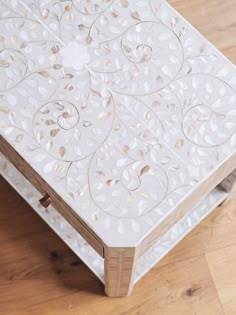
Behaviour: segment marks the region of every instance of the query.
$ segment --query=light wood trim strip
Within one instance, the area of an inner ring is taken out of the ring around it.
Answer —
[[[48,194],[52,200],[52,204],[58,211],[75,229],[79,233],[96,251],[100,256],[104,257],[104,246],[102,241],[92,230],[78,215],[53,189],[48,183],[44,181],[41,177],[23,158],[5,139],[1,134],[0,137],[0,150],[4,155],[29,181],[42,195]]]
[[[227,159],[227,160],[200,185],[182,202],[178,205],[176,209],[161,223],[138,245],[139,249],[140,255],[142,255],[149,249],[163,236],[180,220],[187,214],[189,210],[195,206],[205,197],[220,183],[230,174],[235,170],[236,166],[236,152]]]
[[[105,247],[105,257],[104,261],[105,277],[105,291],[108,296],[113,297],[121,297],[126,296],[132,293],[134,282],[136,268],[137,258],[137,252],[135,248],[131,247],[126,248],[120,247],[114,247],[116,248],[109,247]]]
[[[236,181],[236,170],[234,170],[231,174],[226,177],[219,185],[218,187],[222,190],[226,192],[230,192],[233,188],[234,185]]]

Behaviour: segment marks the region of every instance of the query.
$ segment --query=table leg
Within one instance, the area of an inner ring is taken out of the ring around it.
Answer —
[[[230,192],[232,189],[236,181],[236,168],[232,173],[227,176],[219,185],[219,187],[223,190],[227,192]]]
[[[111,248],[107,247],[104,252],[105,258],[104,257],[105,271],[105,291],[108,296],[115,297],[120,297],[129,295],[132,291],[134,283],[134,279],[136,263],[137,257],[135,248]]]

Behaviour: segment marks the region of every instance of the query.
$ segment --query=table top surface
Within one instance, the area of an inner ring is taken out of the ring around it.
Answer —
[[[80,216],[106,244],[117,246],[122,244],[135,245],[163,221],[188,196],[235,151],[236,139],[236,71],[233,65],[166,2],[159,0],[102,0],[42,1],[24,0],[8,1],[0,0],[0,129],[3,136],[20,154],[55,190]]]

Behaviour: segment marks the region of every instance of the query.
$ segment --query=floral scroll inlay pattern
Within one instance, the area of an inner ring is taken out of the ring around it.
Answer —
[[[168,181],[166,173],[159,167],[148,164],[144,161],[132,161],[132,159],[126,158],[120,154],[116,153],[118,159],[114,161],[114,155],[112,155],[108,161],[101,151],[96,158],[106,161],[107,168],[102,167],[95,171],[91,171],[90,178],[90,188],[92,197],[95,203],[102,209],[108,213],[118,217],[136,217],[141,216],[155,208],[163,199],[166,194],[168,185],[167,182]],[[155,181],[155,185],[151,184]]]
[[[113,90],[123,94],[135,95],[150,94],[161,89],[169,83],[173,77],[177,75],[182,66],[183,60],[183,53],[181,44],[175,33],[159,22],[139,22],[132,26],[119,38],[100,45],[100,49],[97,53],[100,58],[94,60],[91,66],[94,71],[104,73],[104,78],[109,87]],[[157,34],[155,37],[151,34]],[[119,53],[119,58],[116,57]]]
[[[183,97],[189,101],[184,104],[184,115],[182,123],[183,125],[183,132],[188,140],[199,146],[206,147],[210,147],[219,145],[225,142],[234,134],[236,125],[235,124],[236,112],[233,110],[227,111],[235,101],[235,91],[228,85],[216,78],[203,75],[196,75],[178,80],[177,85],[179,90],[178,93],[182,90]],[[191,88],[191,94],[188,92]]]
[[[82,218],[101,233],[102,229],[114,231],[121,237],[131,232],[134,243],[167,216],[181,200],[236,148],[236,91],[236,76],[234,67],[181,18],[176,13],[164,0],[139,1],[129,0],[96,0],[48,1],[26,0],[8,1],[0,0],[0,127],[3,134],[35,169],[78,211]]]
[[[80,107],[74,105],[66,101],[57,100],[48,103],[44,105],[36,112],[33,123],[34,129],[34,134],[38,142],[51,154],[56,158],[71,161],[80,160],[90,155],[105,139],[111,128],[113,119],[113,107],[111,95],[105,90],[100,92],[96,91],[97,94],[89,97],[86,106],[81,105]],[[101,101],[102,94],[103,96]]]

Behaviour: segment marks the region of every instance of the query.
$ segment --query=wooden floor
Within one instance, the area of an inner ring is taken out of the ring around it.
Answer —
[[[148,273],[136,286],[131,297],[124,299],[114,299],[108,298],[104,295],[103,286],[87,268],[62,242],[1,177],[0,180],[0,314],[19,315],[112,315],[120,314],[135,315],[236,315],[236,193],[227,204],[219,208],[196,229],[159,264]],[[236,64],[236,0],[171,0],[170,2],[194,25],[227,56]]]

